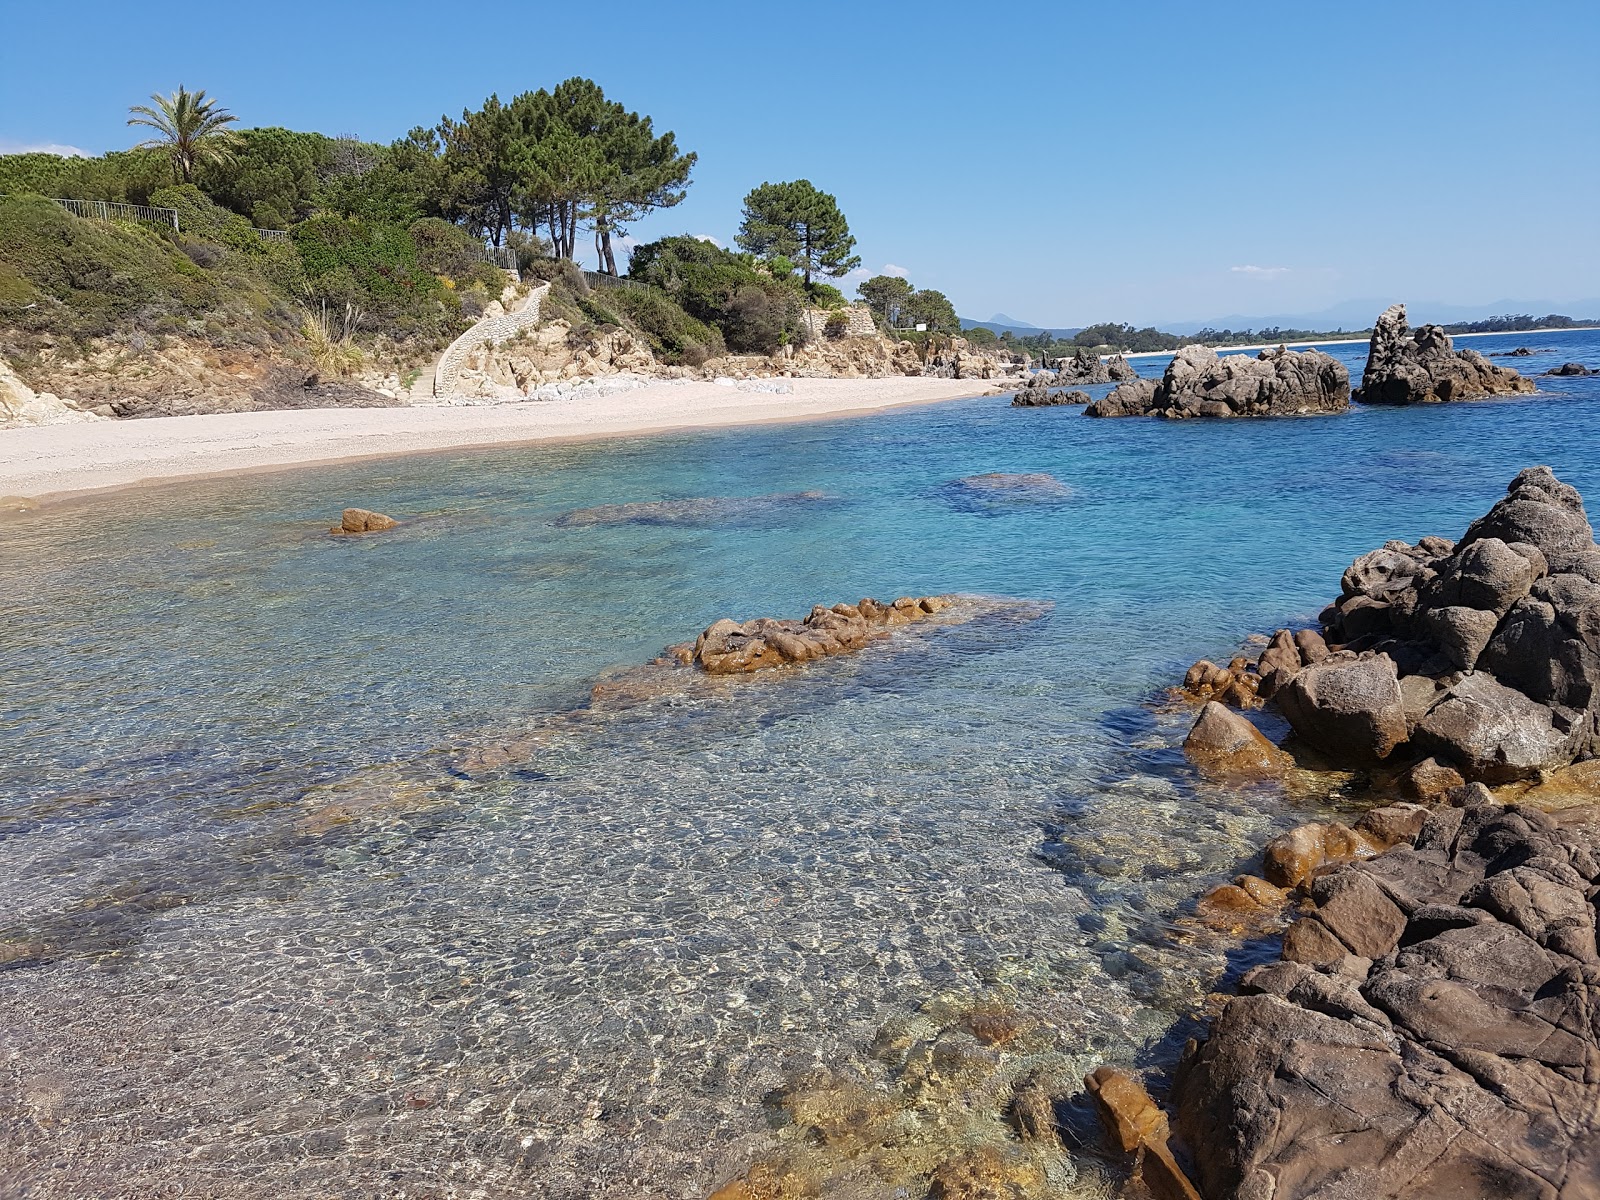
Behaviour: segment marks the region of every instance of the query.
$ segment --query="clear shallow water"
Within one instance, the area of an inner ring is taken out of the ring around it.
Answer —
[[[1087,421],[1074,410],[1015,410],[998,397],[834,422],[566,447],[445,455],[160,488],[0,523],[0,949],[0,1195],[694,1196],[770,1146],[762,1095],[815,1064],[863,1061],[874,1032],[934,997],[1001,998],[1045,1017],[1066,1070],[1151,1055],[1227,966],[1222,948],[1184,932],[1184,906],[1306,809],[1271,794],[1200,786],[1174,751],[1185,723],[1145,704],[1199,655],[1227,655],[1244,635],[1315,615],[1351,557],[1387,538],[1459,533],[1521,467],[1543,461],[1585,492],[1600,496],[1600,379],[1541,379],[1545,396],[1284,422]],[[969,591],[1046,602],[1046,615],[933,630],[792,675],[574,716],[598,673],[640,662],[721,616],[802,615],[814,601]],[[831,496],[706,523],[552,524],[569,510],[636,501],[809,492]],[[1600,367],[1600,334],[1470,338],[1483,353],[1528,344],[1539,356],[1507,361],[1530,375],[1570,359]],[[1071,495],[976,497],[953,481],[991,472],[1050,472]],[[352,502],[415,520],[381,539],[338,541],[321,531]],[[434,748],[524,738],[530,751],[501,769],[460,772]],[[1365,347],[1331,347],[1359,374]]]

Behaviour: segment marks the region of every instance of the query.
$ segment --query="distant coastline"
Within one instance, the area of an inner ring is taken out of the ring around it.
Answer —
[[[1282,345],[1292,348],[1332,345],[1364,344],[1370,341],[1370,336],[1357,338],[1277,341],[1245,345],[1221,344],[1208,347],[1219,352],[1269,349]],[[1572,326],[1570,327],[1533,330],[1505,330],[1455,334],[1450,335],[1453,340],[1476,337],[1527,336],[1531,337],[1547,334],[1600,330],[1600,326]],[[1127,359],[1149,357],[1172,356],[1177,351],[1167,350],[1138,352],[1115,352],[1100,357],[1108,358],[1120,353]]]

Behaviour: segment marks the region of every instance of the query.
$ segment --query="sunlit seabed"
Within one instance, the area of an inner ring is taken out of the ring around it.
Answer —
[[[1201,786],[1174,752],[1186,720],[1145,703],[1198,655],[1227,655],[1246,634],[1314,617],[1351,556],[1389,538],[1458,533],[1522,466],[1541,461],[1600,496],[1600,379],[1542,379],[1539,398],[1279,422],[1096,421],[986,398],[845,421],[572,446],[439,455],[165,487],[0,523],[0,730],[0,1164],[1,1196],[698,1196],[774,1146],[763,1095],[817,1067],[870,1071],[874,1035],[924,1008],[1001,1001],[1042,1020],[1059,1074],[1162,1057],[1229,964],[1226,947],[1185,929],[1184,908],[1276,831],[1315,810],[1271,793]],[[801,615],[816,601],[966,591],[1046,602],[1039,619],[936,628],[775,679],[575,715],[600,672],[642,661],[720,616]],[[658,499],[807,493],[832,498],[698,523],[552,524],[570,510]],[[1051,503],[961,500],[951,481],[986,472],[1049,472],[1071,490]],[[1472,339],[1483,352],[1530,344],[1527,374],[1573,359],[1600,367],[1600,334]],[[528,758],[468,775],[431,750],[532,731]],[[327,520],[352,502],[415,521],[381,539],[327,539]],[[320,804],[355,787],[364,803],[319,820]],[[1365,347],[1334,347],[1358,376]]]

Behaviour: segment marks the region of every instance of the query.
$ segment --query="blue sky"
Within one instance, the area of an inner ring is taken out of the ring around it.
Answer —
[[[641,239],[682,231],[731,239],[743,194],[760,181],[806,177],[840,197],[868,269],[906,271],[916,284],[944,289],[967,317],[1003,311],[1038,325],[1312,313],[1351,300],[1575,302],[1600,295],[1600,3],[1178,3],[693,5],[616,1],[603,5],[281,2],[270,6],[0,2],[0,150],[65,145],[95,153],[132,144],[124,110],[156,90],[204,87],[251,125],[281,125],[386,141],[465,106],[585,74],[701,155],[688,201],[639,225]]]

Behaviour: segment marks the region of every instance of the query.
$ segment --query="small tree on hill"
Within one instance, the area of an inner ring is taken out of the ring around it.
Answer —
[[[784,255],[799,267],[808,286],[815,275],[839,277],[861,264],[860,257],[852,254],[856,242],[834,196],[820,191],[806,179],[783,183],[764,183],[750,192],[744,200],[741,225],[735,240],[740,247],[765,259]]]
[[[196,166],[202,163],[221,163],[230,157],[238,135],[226,127],[237,121],[237,117],[207,98],[204,89],[191,94],[181,85],[171,96],[151,95],[156,107],[140,105],[130,107],[129,126],[141,126],[155,129],[158,135],[139,144],[138,149],[157,149],[165,151],[172,161],[175,181],[192,184]]]

